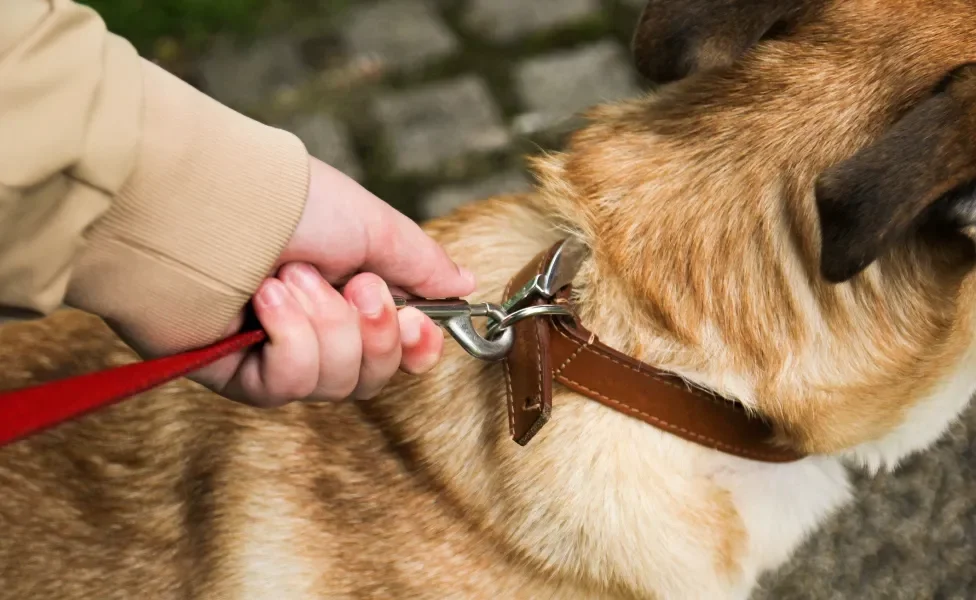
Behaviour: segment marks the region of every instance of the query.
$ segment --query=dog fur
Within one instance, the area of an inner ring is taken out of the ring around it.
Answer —
[[[0,598],[417,598],[747,598],[761,573],[781,565],[807,534],[849,498],[845,463],[881,470],[932,444],[964,408],[976,386],[974,247],[968,233],[975,212],[969,188],[976,166],[976,71],[965,64],[976,60],[976,2],[968,0],[652,1],[642,18],[634,42],[636,64],[650,79],[670,82],[644,98],[598,107],[564,150],[532,160],[539,184],[532,194],[488,199],[425,226],[458,261],[478,271],[476,300],[498,301],[508,279],[536,253],[565,235],[578,236],[592,250],[575,283],[583,322],[611,346],[745,404],[772,419],[782,440],[812,454],[798,463],[776,465],[741,460],[678,439],[556,386],[552,422],[524,449],[508,438],[501,366],[477,362],[449,343],[442,363],[427,377],[398,377],[377,400],[258,411],[223,400],[185,380],[0,450]],[[132,354],[94,317],[69,311],[0,329],[2,385],[13,388],[131,361]]]

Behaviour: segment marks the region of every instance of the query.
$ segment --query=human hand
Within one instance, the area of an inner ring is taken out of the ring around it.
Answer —
[[[419,374],[433,367],[441,356],[444,336],[439,327],[415,308],[395,309],[391,291],[427,297],[467,296],[475,289],[474,275],[454,264],[442,249],[412,221],[332,167],[312,158],[308,201],[295,232],[276,265],[277,273],[264,281],[253,298],[254,313],[269,337],[260,351],[236,353],[192,374],[191,378],[232,399],[259,406],[277,406],[299,399],[316,401],[373,397],[398,370]],[[243,314],[228,328],[227,335],[238,332],[244,320]]]

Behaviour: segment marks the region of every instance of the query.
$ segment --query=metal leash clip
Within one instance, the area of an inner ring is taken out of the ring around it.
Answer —
[[[504,305],[488,303],[471,304],[459,298],[435,299],[415,299],[394,297],[397,308],[414,307],[445,328],[466,352],[476,358],[487,361],[502,361],[511,350],[514,343],[514,330],[512,326],[525,318],[547,316],[572,316],[572,312],[564,306],[552,303],[532,304],[533,299],[540,298],[550,302],[560,289],[573,282],[587,249],[578,241],[571,238],[563,242],[537,276],[506,300]],[[484,336],[477,332],[472,321],[476,317],[489,318],[490,323]]]
[[[470,304],[460,298],[434,299],[415,299],[394,297],[397,308],[414,307],[445,328],[463,349],[475,358],[492,362],[504,359],[510,351],[514,342],[514,332],[510,328],[489,339],[479,334],[474,327],[473,318],[480,317],[488,318],[497,323],[502,321],[507,315],[498,305],[489,303]]]
[[[586,247],[576,238],[568,238],[561,243],[547,263],[542,266],[541,272],[506,299],[501,309],[506,315],[502,320],[491,323],[486,336],[491,339],[510,328],[521,320],[532,317],[553,316],[572,316],[572,311],[562,305],[551,303],[557,292],[573,281],[587,253]],[[538,304],[531,304],[536,298],[541,298],[546,303]]]

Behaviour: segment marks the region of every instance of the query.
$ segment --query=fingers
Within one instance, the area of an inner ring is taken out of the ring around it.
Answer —
[[[353,396],[359,399],[371,398],[378,394],[399,369],[412,374],[419,374],[429,371],[441,357],[444,336],[442,330],[427,317],[414,308],[406,308],[399,311],[395,308],[390,290],[382,279],[372,274],[363,274],[356,277],[345,286],[344,295],[348,301],[358,309],[363,348],[362,364],[360,369],[359,382]]]
[[[300,300],[316,339],[318,361],[316,366],[317,383],[307,400],[318,401],[346,399],[353,393],[357,386],[363,353],[363,347],[359,319],[355,309],[333,288],[321,276],[314,267],[304,264],[289,264],[281,270],[280,277]]]
[[[354,397],[360,399],[371,398],[377,394],[398,369],[401,358],[401,334],[396,310],[391,293],[382,279],[372,274],[362,274],[354,278],[345,286],[343,294],[346,300],[357,309],[362,343],[362,361],[359,371],[359,381],[353,393]]]
[[[314,392],[318,379],[318,345],[315,332],[302,307],[282,281],[273,278],[265,281],[255,295],[253,304],[257,316],[268,336],[268,341],[258,353],[246,355],[237,370],[222,391],[225,396],[259,406],[270,407],[278,406],[306,397]]]
[[[432,369],[440,359],[442,354],[444,341],[444,332],[428,318],[415,308],[404,308],[398,314],[402,349],[401,370],[411,374],[422,374]]]
[[[277,277],[265,280],[254,299],[255,314],[268,335],[268,341],[259,352],[245,355],[233,375],[219,390],[225,396],[262,407],[276,407],[296,400],[321,401],[370,398],[378,394],[398,370],[414,374],[425,373],[437,363],[442,353],[444,334],[429,318],[413,308],[397,311],[389,288],[381,278],[372,274],[361,274],[351,280],[340,295],[313,266],[302,264],[289,264],[282,268]],[[225,373],[230,365],[216,365]],[[204,379],[215,380],[214,372]]]

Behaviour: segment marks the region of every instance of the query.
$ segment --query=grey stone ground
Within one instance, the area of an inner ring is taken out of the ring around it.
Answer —
[[[220,39],[185,75],[212,96],[252,116],[295,132],[316,156],[336,166],[414,218],[430,218],[490,190],[515,191],[528,187],[523,155],[553,146],[576,124],[575,113],[593,104],[638,94],[642,87],[631,67],[626,47],[636,12],[631,6],[598,0],[375,0],[347,2],[348,9],[319,20],[307,17],[293,27],[241,42]]]
[[[631,70],[626,46],[642,0],[360,0],[346,14],[303,20],[288,30],[240,45],[224,41],[213,48],[187,76],[216,98],[265,121],[295,131],[314,154],[353,176],[379,195],[416,219],[434,217],[473,199],[529,187],[522,156],[559,143],[559,135],[573,126],[573,113],[593,103],[639,93],[641,85]],[[914,459],[893,475],[857,479],[858,500],[815,535],[788,567],[766,579],[757,599],[976,599],[976,414],[973,410],[934,451]]]

